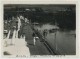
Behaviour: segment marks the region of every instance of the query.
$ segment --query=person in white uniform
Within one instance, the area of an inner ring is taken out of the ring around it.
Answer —
[[[33,36],[34,46],[36,43],[36,39],[40,39],[39,38],[34,31],[32,35]]]

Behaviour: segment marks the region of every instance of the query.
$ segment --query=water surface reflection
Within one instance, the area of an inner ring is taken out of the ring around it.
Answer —
[[[39,25],[35,25],[35,29],[38,29],[41,34],[43,35],[43,31],[46,29],[47,29],[47,33],[46,40],[54,50],[59,52],[61,54],[74,55],[76,54],[76,35],[75,30],[65,30],[67,29],[63,30],[60,30],[58,26],[47,24],[45,24],[41,26]],[[56,27],[57,31],[53,31]],[[51,31],[50,32],[50,30],[51,30]]]

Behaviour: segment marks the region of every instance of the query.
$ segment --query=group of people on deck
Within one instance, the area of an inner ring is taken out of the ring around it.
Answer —
[[[23,38],[25,35],[22,31],[24,31],[23,28],[25,24],[29,23],[29,20],[27,18],[24,18],[23,16],[17,16],[17,17],[14,17],[13,15],[12,19],[10,23],[11,23],[11,28],[12,28],[12,30],[16,30],[16,33],[18,31],[18,38],[21,38],[22,37]],[[36,40],[40,38],[37,35],[33,30],[32,37],[33,37],[33,41],[35,46]],[[47,30],[45,30],[43,31],[43,36],[44,36],[44,38],[47,36]],[[11,22],[12,22],[12,23]],[[13,22],[14,22],[14,23]],[[13,28],[12,27],[13,27]]]

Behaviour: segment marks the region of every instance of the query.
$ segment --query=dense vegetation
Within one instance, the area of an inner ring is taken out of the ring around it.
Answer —
[[[49,12],[45,12],[41,9],[39,9],[36,11],[31,13],[31,15],[29,15],[30,18],[32,22],[45,23],[49,23],[53,24],[57,23],[58,26],[63,29],[65,28],[68,29],[75,29],[76,27],[76,15],[75,11],[71,10],[73,9],[68,9],[65,11],[57,11],[57,13]]]
[[[75,12],[74,12],[70,10],[71,11],[60,12],[55,16],[56,18],[56,20],[59,25],[57,25],[61,28],[74,29],[76,28],[76,16]]]
[[[57,23],[57,25],[61,28],[66,29],[64,28],[69,29],[75,29],[76,27],[76,14],[75,10],[72,10],[72,8],[68,8],[66,11],[60,10],[62,11],[57,11],[57,13],[49,12],[49,9],[46,13],[42,8],[33,8],[34,10],[31,9],[27,11],[24,11],[24,9],[25,8],[19,8],[21,9],[17,8],[16,9],[12,9],[7,11],[5,9],[4,12],[5,10],[4,15],[4,19],[7,19],[8,17],[8,19],[12,17],[12,16],[16,16],[20,14],[23,14],[25,18],[26,16],[30,21],[31,19],[31,22],[46,23],[50,23],[53,24]],[[17,11],[23,11],[23,12],[15,12]],[[11,11],[12,11],[12,12],[11,13]]]

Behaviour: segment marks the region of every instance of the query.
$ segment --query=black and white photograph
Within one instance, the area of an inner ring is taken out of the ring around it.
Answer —
[[[23,56],[21,57],[32,56],[38,56],[38,55],[42,56],[46,55],[44,56],[50,55],[48,56],[53,55],[51,56],[58,55],[76,55],[76,4],[4,4],[3,7],[3,55],[6,56],[11,56],[15,55],[16,57]]]

